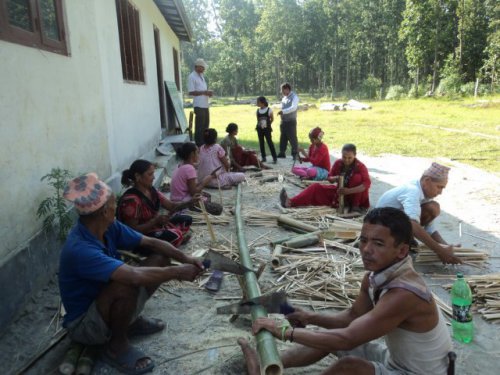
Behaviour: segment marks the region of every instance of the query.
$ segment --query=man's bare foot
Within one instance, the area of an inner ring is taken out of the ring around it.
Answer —
[[[249,345],[248,341],[244,338],[240,337],[237,341],[241,348],[247,365],[247,369],[248,375],[260,375],[260,366],[259,359],[255,350]]]

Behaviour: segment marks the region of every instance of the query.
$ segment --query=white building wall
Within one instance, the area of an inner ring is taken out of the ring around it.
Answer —
[[[0,40],[0,163],[2,174],[0,181],[0,200],[2,207],[0,218],[0,265],[21,248],[40,230],[41,222],[35,217],[38,205],[50,192],[40,178],[56,166],[76,173],[95,171],[104,178],[124,169],[135,159],[155,146],[161,135],[153,30],[153,22],[160,29],[164,79],[173,80],[172,46],[179,50],[178,40],[152,1],[135,0],[140,12],[143,52],[146,80],[144,85],[123,82],[115,4],[115,0],[66,0],[65,4],[66,28],[70,56],[65,56]]]

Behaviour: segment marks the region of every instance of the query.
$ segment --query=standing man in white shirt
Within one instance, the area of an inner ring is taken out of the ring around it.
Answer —
[[[290,83],[283,83],[281,86],[281,90],[283,97],[281,103],[282,107],[278,114],[281,118],[280,131],[280,150],[277,158],[286,158],[285,154],[288,142],[290,141],[292,158],[295,160],[298,156],[297,124],[297,114],[299,99],[296,93],[292,89]]]
[[[204,75],[204,71],[208,66],[204,60],[199,58],[195,61],[194,70],[188,77],[188,94],[193,97],[193,104],[195,116],[195,129],[194,136],[196,145],[200,147],[203,143],[203,134],[205,130],[209,128],[209,97],[213,97],[213,91],[209,90]]]

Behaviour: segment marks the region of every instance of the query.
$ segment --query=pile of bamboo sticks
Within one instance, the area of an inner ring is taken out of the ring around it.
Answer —
[[[498,322],[500,319],[500,273],[493,273],[495,274],[465,276],[465,278],[471,288],[473,296],[477,310],[485,320]],[[450,291],[451,289],[452,283],[443,286]]]
[[[301,305],[308,305],[315,309],[337,308],[344,309],[351,306],[359,291],[364,272],[360,272],[356,265],[362,264],[359,256],[340,255],[327,249],[322,253],[309,253],[306,249],[294,250],[294,252],[306,250],[305,254],[289,254],[283,255],[283,265],[274,270],[280,274],[271,291],[278,291],[285,290],[292,304]]]
[[[461,248],[454,248],[454,255],[460,258],[463,262],[463,264],[475,267],[482,268],[486,267],[485,263],[489,260],[490,255],[487,252],[480,250]],[[434,252],[428,248],[424,246],[420,246],[418,249],[418,254],[415,260],[415,263],[424,264],[441,264],[442,262]]]
[[[500,273],[492,273],[494,274],[478,275],[474,275],[464,276],[471,289],[474,303],[473,306],[475,309],[485,320],[497,322],[500,320]],[[436,274],[430,276],[434,279],[453,279],[454,275],[442,275]],[[452,283],[442,285],[447,290],[451,290]],[[449,306],[449,315],[451,318],[451,309]]]
[[[212,225],[227,225],[233,221],[232,217],[224,212],[221,213],[223,214],[215,216],[217,215],[215,215],[207,214]],[[200,212],[196,212],[190,211],[189,214],[193,219],[193,225],[206,225],[206,223],[205,216]]]

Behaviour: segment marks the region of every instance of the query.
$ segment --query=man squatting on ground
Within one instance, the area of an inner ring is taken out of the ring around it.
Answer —
[[[286,151],[288,142],[290,142],[292,158],[295,160],[298,155],[297,123],[297,114],[299,101],[299,97],[297,95],[292,89],[290,83],[283,83],[281,86],[281,90],[283,97],[281,103],[281,109],[277,115],[281,116],[280,131],[280,150],[277,158],[286,158]]]
[[[95,172],[70,180],[64,192],[64,197],[73,203],[79,215],[79,221],[69,234],[60,256],[59,284],[62,301],[67,312],[63,324],[72,340],[87,345],[106,345],[102,354],[103,360],[123,372],[130,373],[141,373],[149,371],[154,367],[154,362],[144,353],[130,345],[128,339],[131,335],[148,334],[161,330],[166,326],[160,319],[149,319],[139,316],[145,303],[162,282],[173,280],[193,281],[202,271],[203,267],[200,261],[183,253],[167,242],[140,234],[115,219],[116,202],[115,197],[108,185],[98,179]],[[140,245],[149,248],[153,251],[138,267],[129,266],[122,261],[117,249],[132,249]],[[170,257],[184,264],[177,266],[170,266]]]
[[[409,254],[409,244],[412,238],[412,225],[405,212],[392,208],[375,208],[364,217],[360,240],[360,251],[364,267],[368,271],[363,278],[359,294],[351,308],[335,315],[324,315],[298,309],[285,317],[295,326],[299,323],[303,325],[314,325],[324,328],[316,330],[281,325],[271,318],[258,318],[253,324],[252,333],[256,334],[262,329],[266,329],[276,337],[300,344],[282,353],[281,358],[285,368],[306,366],[315,363],[331,353],[340,358],[322,374],[367,374],[386,375],[407,374],[444,375],[447,371],[447,355],[451,348],[451,339],[442,316],[425,282],[414,269]],[[384,336],[386,345],[371,341]]]
[[[433,224],[434,219],[438,217],[440,213],[440,205],[432,199],[442,193],[448,182],[448,175],[450,168],[444,166],[437,163],[433,162],[429,168],[425,170],[419,180],[414,180],[408,183],[391,189],[385,192],[380,198],[375,207],[393,207],[403,211],[410,217],[414,236],[432,250],[440,259],[444,263],[457,264],[462,262],[459,257],[454,256],[453,245],[449,245],[441,236]]]
[[[194,137],[196,145],[199,147],[203,144],[203,135],[205,130],[209,128],[210,121],[209,116],[209,97],[213,97],[213,90],[208,90],[208,86],[204,76],[204,72],[207,67],[206,62],[200,58],[195,61],[194,71],[188,76],[188,94],[193,97],[193,105],[195,116],[195,128]]]

